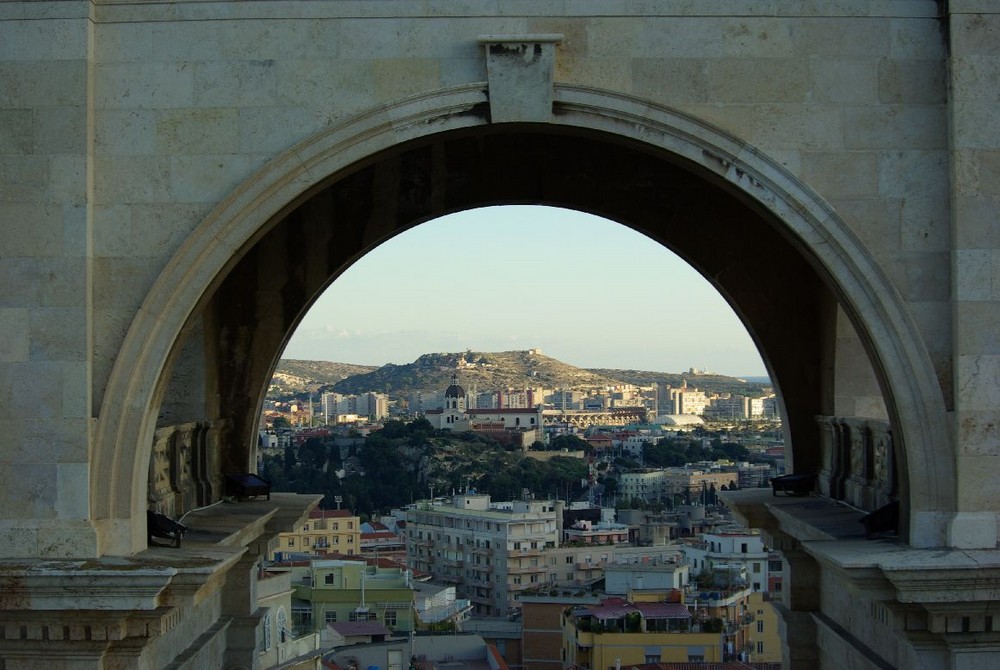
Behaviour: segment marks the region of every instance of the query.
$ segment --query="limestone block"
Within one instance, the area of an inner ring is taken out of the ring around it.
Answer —
[[[957,356],[956,383],[959,407],[964,410],[982,410],[986,411],[995,410],[1000,406],[1000,355],[973,355],[965,354]]]
[[[997,426],[1000,419],[995,410],[971,410],[961,409],[956,413],[957,429],[956,439],[959,453],[971,456],[1000,456],[1000,440],[997,433]]]
[[[809,90],[809,69],[808,62],[799,57],[785,59],[773,58],[734,58],[708,62],[706,73],[709,99],[722,103],[772,103],[807,102]]]
[[[658,99],[671,106],[687,103],[704,103],[708,101],[708,82],[705,65],[701,60],[681,58],[674,59],[648,58],[636,58],[631,60],[630,78],[632,83],[631,89],[633,93],[640,96]]]
[[[85,462],[79,463],[59,463],[56,467],[56,484],[58,493],[55,509],[57,517],[64,519],[81,519],[89,517],[89,465]]]
[[[946,71],[945,63],[941,60],[887,59],[878,62],[878,102],[883,103],[942,104],[946,102],[947,94]]]
[[[844,117],[840,109],[833,106],[817,105],[758,105],[753,108],[753,134],[747,139],[770,153],[776,150],[793,149],[800,151],[839,149],[843,147],[844,125]]]
[[[431,59],[378,59],[372,62],[373,89],[376,102],[382,103],[414,95],[423,91],[440,87],[441,74],[439,61]]]
[[[25,109],[39,107],[63,107],[84,106],[87,102],[87,62],[82,60],[60,61],[56,67],[45,61],[37,62],[25,61],[0,63],[0,90],[4,90],[4,107],[8,109]]]
[[[942,32],[943,24],[930,14],[931,21],[915,21],[905,17],[890,20],[889,25],[890,58],[938,59],[942,60],[949,56],[948,51],[954,48],[954,40],[951,45],[946,45]]]
[[[845,109],[845,144],[847,149],[858,150],[884,149],[893,150],[903,146],[913,149],[946,149],[948,140],[947,112],[944,106],[883,105],[878,107],[850,108]]]
[[[28,320],[29,310],[22,308],[0,308],[0,362],[28,362],[30,348],[29,325]]]
[[[953,182],[953,187],[958,195],[965,196],[976,195],[990,197],[1000,196],[1000,150],[966,150],[954,154],[954,166],[955,178]]]
[[[86,108],[82,106],[72,107],[41,107],[34,110],[34,151],[41,154],[85,154],[87,150],[87,117]]]
[[[887,38],[890,31],[890,19],[877,20],[871,17],[848,17],[837,19],[825,18],[805,19],[794,22],[793,34],[794,40],[794,53],[806,53],[823,59],[831,57],[884,57],[890,53],[890,42]]]
[[[107,379],[125,334],[135,315],[134,311],[127,307],[107,307],[92,310],[93,346],[92,365],[93,387],[92,394],[95,414],[100,408]]]
[[[989,301],[962,301],[955,305],[957,323],[955,348],[958,354],[974,355],[979,354],[1000,355],[1000,303]]]
[[[158,256],[162,259],[169,258],[183,242],[194,228],[202,221],[211,209],[212,203],[151,203],[132,205],[132,231],[131,238],[134,251],[133,255],[151,257]]]
[[[956,196],[953,201],[953,207],[955,227],[956,247],[960,249],[991,249],[1000,248],[1000,227],[996,213],[1000,211],[1000,197]]]
[[[998,431],[997,427],[988,428],[992,433],[993,444],[984,445],[979,451],[966,437],[964,427],[972,420],[976,420],[981,426],[985,420],[997,424],[997,412],[991,416],[985,413],[970,416],[960,411],[958,419],[961,424],[959,428],[959,454],[958,461],[958,505],[960,510],[972,512],[986,512],[995,515],[996,502],[1000,494],[1000,465],[996,456],[996,442]],[[991,532],[996,533],[995,526]]]
[[[200,107],[268,106],[276,104],[276,92],[277,88],[275,62],[272,58],[259,60],[202,62],[194,65],[194,105]]]
[[[675,105],[678,109],[737,137],[745,138],[751,136],[754,131],[754,114],[753,107],[749,105],[715,105],[708,102],[701,104],[679,103]],[[787,169],[794,171],[800,168],[801,162],[801,156],[798,152],[769,150],[767,154],[769,158]]]
[[[88,158],[84,155],[57,155],[50,159],[49,199],[70,206],[81,206],[87,203],[87,166]]]
[[[203,204],[163,203],[165,204],[93,206],[92,225],[92,252],[95,257],[124,257],[128,256],[169,258],[173,254],[190,232],[204,216],[208,206]]]
[[[195,69],[187,62],[154,62],[140,64],[124,63],[100,63],[94,66],[94,104],[97,110],[142,108],[149,109],[187,108],[195,105]]]
[[[844,197],[851,196],[870,197],[876,195],[878,184],[878,156],[873,152],[819,152],[804,154],[802,158],[801,174],[806,183],[813,184],[823,195],[833,197]]]
[[[49,157],[30,155],[22,156],[14,155],[4,156],[0,154],[0,173],[4,178],[4,187],[0,192],[0,203],[41,203],[47,200],[48,183],[50,167]]]
[[[4,234],[0,236],[0,257],[22,257],[57,256],[62,253],[64,230],[61,206],[53,204],[0,204],[0,222],[2,222]]]
[[[846,57],[842,58],[826,58],[809,61],[811,99],[816,102],[846,104],[874,104],[877,99],[878,80],[877,66],[870,61],[855,58]]]
[[[949,254],[945,252],[902,252],[896,256],[885,261],[883,267],[898,290],[907,300],[935,301],[947,301],[950,295],[951,275],[949,264]]]
[[[269,156],[264,154],[256,155],[249,154],[236,156],[218,155],[192,156],[176,156],[172,158],[169,176],[169,190],[174,198],[184,203],[195,202],[213,203],[222,199],[233,191],[246,180],[266,162]]]
[[[25,363],[8,363],[0,366],[0,418],[21,418],[27,421],[38,418],[53,420],[62,416],[62,367],[60,363],[46,362],[29,362]]]
[[[87,357],[87,317],[84,308],[61,308],[37,308],[31,311],[29,319],[31,343],[30,348],[31,361],[85,361]]]
[[[88,419],[84,417],[52,418],[43,422],[26,420],[16,416],[0,419],[0,428],[7,437],[6,445],[0,460],[7,463],[42,462],[85,462],[88,455]]]
[[[130,307],[134,309],[138,307],[159,271],[158,259],[152,259],[135,257],[115,258],[95,258],[92,263],[94,271],[93,284],[93,297],[94,305],[99,308],[109,307],[122,308]]]
[[[288,141],[291,133],[304,137],[332,122],[374,105],[373,87],[374,77],[371,63],[367,61],[324,61],[303,59],[282,60],[277,63],[277,96],[281,106],[258,106],[243,108],[240,112],[241,138],[243,149],[265,150],[269,147],[284,149],[293,143]],[[290,127],[283,125],[285,121],[303,124]],[[268,134],[275,134],[277,139],[269,138]]]
[[[997,42],[996,35],[1000,28],[1000,18],[993,12],[976,13],[970,12],[966,13],[960,12],[955,9],[950,17],[951,23],[952,41],[951,46],[954,56],[963,57],[968,54],[989,55],[995,56],[1000,55],[1000,46]]]
[[[838,213],[866,247],[877,256],[881,253],[893,253],[900,247],[902,199],[871,196],[866,198],[848,197],[841,198],[831,197],[830,201]]]
[[[16,519],[51,518],[55,515],[57,496],[57,470],[55,464],[47,463],[0,463],[0,478],[4,483],[4,489],[0,496],[0,506],[3,518]]]
[[[169,188],[170,158],[161,156],[100,156],[94,158],[94,198],[97,203],[137,203],[166,202],[172,200]]]
[[[87,25],[85,20],[49,18],[43,21],[37,20],[10,21],[4,31],[4,39],[0,41],[0,61],[37,61],[54,60],[61,61],[77,59],[86,56],[87,40]]]
[[[4,291],[0,292],[0,306],[13,307],[32,307],[36,306],[57,307],[79,307],[84,298],[83,291],[85,276],[84,259],[77,257],[47,258],[10,258],[0,254],[0,286],[4,286]]]
[[[955,515],[949,526],[948,537],[948,545],[956,548],[973,549],[977,548],[992,549],[997,546],[997,515],[993,512],[962,512]]]
[[[993,295],[993,255],[991,250],[981,250],[959,249],[954,252],[955,275],[955,295],[958,300],[990,300]]]
[[[23,155],[32,153],[35,144],[34,121],[32,110],[28,109],[2,109],[0,113],[0,155],[18,154]]]
[[[156,121],[158,112],[153,110],[135,109],[113,110],[103,110],[95,116],[94,129],[96,151],[103,156],[147,156],[156,153]]]
[[[997,134],[1000,130],[994,111],[996,102],[989,103],[977,101],[955,100],[952,105],[954,112],[952,116],[961,119],[952,123],[952,134],[955,146],[965,149],[997,149],[998,143]]]
[[[169,155],[233,154],[239,151],[239,110],[235,108],[167,110],[159,114],[156,121],[156,148],[158,153]]]

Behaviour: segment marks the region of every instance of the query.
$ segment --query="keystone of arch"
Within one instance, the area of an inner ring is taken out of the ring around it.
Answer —
[[[343,169],[393,146],[442,132],[488,125],[486,84],[480,83],[436,91],[377,107],[312,136],[274,159],[225,198],[189,236],[163,269],[134,318],[111,371],[96,425],[91,476],[91,514],[98,529],[101,554],[128,554],[145,548],[145,531],[136,520],[144,518],[148,467],[164,370],[188,320],[205,297],[211,294],[237,257],[285,213]],[[947,523],[955,507],[955,463],[937,380],[922,340],[902,300],[872,257],[828,204],[785,169],[745,143],[708,124],[652,102],[614,92],[556,84],[551,125],[600,131],[620,138],[637,141],[686,159],[753,201],[794,234],[832,280],[834,290],[855,319],[860,333],[867,338],[889,390],[897,441],[901,440],[910,506],[910,542],[916,546],[943,546]]]

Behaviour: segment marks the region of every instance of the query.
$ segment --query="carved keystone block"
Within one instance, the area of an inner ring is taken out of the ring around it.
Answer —
[[[490,35],[480,36],[478,42],[485,46],[491,118],[493,123],[512,122],[548,122],[552,113],[555,46],[564,37],[559,34],[534,34],[518,36],[504,36]]]

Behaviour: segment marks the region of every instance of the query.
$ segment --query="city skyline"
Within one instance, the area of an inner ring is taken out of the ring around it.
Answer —
[[[620,224],[596,216],[557,207],[505,206],[469,210],[432,220],[400,234],[370,251],[343,272],[317,299],[290,338],[282,358],[374,365],[411,363],[424,353],[540,349],[544,354],[579,367],[678,372],[693,368],[739,377],[766,376],[766,369],[747,331],[717,290],[690,265],[656,242]]]

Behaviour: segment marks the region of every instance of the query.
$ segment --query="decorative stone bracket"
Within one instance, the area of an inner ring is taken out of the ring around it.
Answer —
[[[477,40],[485,47],[491,119],[493,123],[514,122],[547,122],[551,119],[554,91],[555,47],[564,37],[560,34],[530,34],[517,36],[483,35]]]

